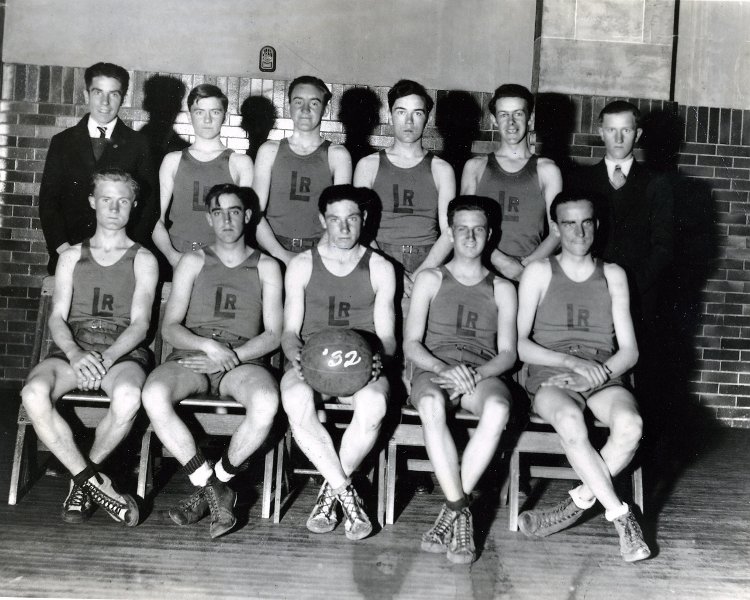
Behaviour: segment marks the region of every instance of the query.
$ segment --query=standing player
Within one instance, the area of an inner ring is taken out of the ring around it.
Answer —
[[[369,196],[365,190],[348,185],[336,185],[323,190],[318,201],[321,223],[327,235],[320,244],[294,258],[289,264],[285,278],[286,301],[282,345],[285,354],[294,367],[285,373],[281,383],[282,403],[297,443],[325,479],[307,524],[308,529],[317,533],[331,532],[339,522],[335,505],[340,504],[344,514],[346,536],[357,541],[370,534],[372,526],[365,512],[360,498],[351,482],[351,475],[374,446],[385,414],[389,390],[388,380],[377,377],[379,370],[376,366],[373,379],[350,398],[339,398],[339,401],[353,404],[354,410],[352,421],[343,436],[338,454],[328,433],[318,419],[315,408],[316,395],[301,374],[300,356],[305,342],[315,332],[329,327],[350,328],[365,333],[385,356],[391,357],[395,350],[393,298],[395,287],[394,270],[388,261],[358,242],[366,214],[365,204]]]
[[[49,325],[54,343],[46,359],[33,368],[21,393],[23,404],[39,438],[73,475],[68,496],[63,505],[62,517],[66,522],[79,523],[89,519],[96,503],[117,521],[133,527],[139,521],[138,507],[131,495],[118,493],[107,476],[100,472],[100,464],[128,434],[138,412],[149,352],[143,345],[148,330],[158,273],[155,256],[127,237],[126,227],[138,193],[138,185],[127,172],[113,169],[93,173],[89,205],[94,209],[97,224],[94,236],[62,252],[55,274],[55,287]],[[71,429],[55,408],[55,401],[66,393],[77,388],[84,390],[104,390],[110,398],[109,410],[97,427],[93,444],[86,457],[76,445]]]
[[[532,410],[553,426],[559,435],[568,460],[583,483],[569,492],[570,496],[551,509],[526,511],[519,516],[519,525],[526,535],[546,536],[571,526],[598,500],[604,505],[606,518],[613,523],[620,537],[620,552],[627,562],[646,559],[651,554],[632,511],[616,494],[611,480],[631,462],[641,438],[642,424],[635,399],[621,377],[636,364],[638,352],[629,306],[629,295],[626,275],[620,266],[592,258],[591,251],[597,223],[593,203],[584,196],[560,194],[554,201],[551,210],[555,232],[560,237],[562,250],[560,255],[530,264],[524,272],[519,288],[518,347],[520,359],[530,366],[526,387],[532,398]],[[584,416],[587,407],[595,417],[610,428],[609,439],[599,453],[591,445]]]
[[[162,327],[163,338],[176,349],[148,378],[143,393],[144,407],[161,442],[180,462],[197,490],[170,510],[168,515],[179,525],[193,524],[211,512],[210,536],[215,538],[229,532],[236,524],[233,508],[237,496],[227,485],[244,461],[263,443],[269,432],[278,408],[278,387],[263,358],[279,347],[282,316],[282,285],[280,269],[274,260],[247,246],[244,240],[245,226],[250,220],[253,200],[257,200],[252,190],[231,184],[222,184],[212,187],[205,199],[208,208],[207,219],[214,233],[214,243],[206,248],[185,254],[176,268]],[[198,448],[190,432],[173,407],[181,400],[196,393],[230,396],[245,407],[247,415],[234,434],[220,461],[212,468]]]
[[[76,125],[54,136],[49,146],[39,193],[39,215],[49,254],[48,272],[54,273],[58,258],[69,247],[93,236],[97,226],[96,218],[89,204],[91,175],[97,170],[118,168],[130,173],[139,184],[139,200],[128,227],[128,236],[136,242],[151,246],[151,234],[157,215],[156,199],[157,181],[147,138],[124,124],[117,116],[128,89],[130,77],[123,67],[110,63],[99,62],[86,69],[84,76],[86,88],[83,95],[90,111]]]
[[[290,116],[293,123],[293,135],[280,141],[267,141],[258,149],[254,188],[260,200],[260,209],[266,213],[257,228],[258,242],[271,254],[288,265],[294,255],[312,247],[323,233],[317,211],[317,202],[321,191],[332,184],[346,184],[351,182],[352,172],[351,158],[344,146],[330,143],[321,137],[320,132],[322,118],[327,112],[331,94],[327,87],[320,79],[310,76],[301,76],[292,81],[288,90]]]
[[[418,271],[440,265],[450,250],[450,240],[439,235],[447,229],[447,204],[455,195],[455,176],[450,165],[422,147],[422,135],[434,103],[422,84],[409,80],[400,80],[387,93],[394,138],[393,146],[363,158],[357,165],[353,179],[354,185],[372,188],[381,199],[382,211],[376,238],[377,246],[403,267],[404,295],[410,296],[413,279]]]
[[[253,180],[253,162],[246,154],[235,152],[224,145],[220,140],[221,129],[226,117],[228,102],[226,95],[215,85],[201,84],[192,89],[187,98],[187,104],[196,140],[187,149],[170,153],[165,156],[159,171],[160,189],[160,217],[154,229],[153,241],[174,269],[183,253],[205,247],[213,242],[213,233],[207,224],[205,196],[214,185],[233,182],[240,186],[250,187]],[[168,218],[172,225],[167,227]]]
[[[461,194],[474,194],[489,197],[498,202],[501,212],[501,233],[498,248],[491,256],[492,263],[503,276],[518,281],[525,267],[534,260],[549,257],[556,249],[559,243],[555,235],[544,235],[546,222],[549,218],[549,208],[554,198],[562,189],[562,179],[560,171],[553,161],[533,154],[529,148],[528,131],[534,108],[534,97],[525,87],[514,84],[504,84],[497,88],[488,106],[493,124],[498,128],[500,146],[494,153],[470,159],[465,165],[461,183]]]
[[[481,198],[474,196],[459,196],[448,205],[448,236],[453,246],[453,258],[447,265],[423,271],[416,280],[406,327],[404,352],[415,368],[412,380],[411,402],[419,412],[424,430],[425,446],[446,500],[433,527],[422,536],[422,549],[431,552],[446,552],[449,560],[455,563],[472,563],[476,557],[469,497],[495,452],[508,419],[511,394],[499,377],[514,365],[516,358],[516,293],[513,285],[489,272],[482,264],[482,255],[490,235],[488,215]],[[480,417],[476,432],[469,442],[460,463],[454,441],[447,425],[448,412],[461,407]]]

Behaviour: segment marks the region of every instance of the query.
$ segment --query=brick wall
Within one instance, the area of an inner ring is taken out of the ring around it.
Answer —
[[[674,279],[668,284],[673,342],[668,349],[672,367],[681,371],[686,386],[677,392],[687,394],[724,424],[736,427],[750,427],[750,371],[744,368],[750,356],[750,271],[744,271],[750,256],[748,248],[750,175],[750,111],[681,106],[660,101],[632,99],[640,107],[650,128],[659,134],[643,140],[638,159],[663,160],[664,155],[674,154],[679,169],[668,170],[677,191],[678,239]],[[46,272],[47,255],[37,215],[38,189],[49,139],[57,132],[76,123],[87,110],[83,102],[83,68],[6,64],[3,68],[2,98],[0,102],[0,375],[4,386],[18,386],[28,371],[40,283]],[[597,133],[596,115],[610,98],[545,94],[538,99],[537,134],[542,152],[557,158],[565,170],[575,162],[592,162],[604,155]],[[263,96],[274,104],[278,118],[268,137],[279,139],[290,133],[291,126],[286,99],[286,81],[172,73],[188,90],[201,82],[214,82],[229,96],[229,115],[223,131],[225,144],[239,151],[249,146],[240,124],[240,106],[247,96]],[[438,127],[441,108],[471,105],[479,121],[472,150],[484,153],[492,148],[493,133],[485,109],[490,94],[476,91],[461,95],[457,106],[449,91],[429,90],[439,104],[428,124],[424,144],[435,151],[443,151],[445,126]],[[143,109],[144,85],[155,73],[131,72],[131,85],[120,115],[138,130],[147,122],[150,114]],[[326,138],[343,144],[346,135],[340,118],[341,98],[354,85],[332,83],[333,98],[330,113],[321,127]],[[379,122],[368,142],[376,148],[390,143],[385,86],[371,88],[380,101]],[[190,127],[184,104],[173,129],[188,138]]]

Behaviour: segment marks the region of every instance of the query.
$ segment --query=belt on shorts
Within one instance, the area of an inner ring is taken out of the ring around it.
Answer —
[[[381,242],[377,242],[380,249],[393,253],[396,252],[400,252],[406,254],[428,254],[434,244],[416,245],[404,245],[392,244]]]
[[[197,327],[191,330],[192,332],[199,336],[212,339],[221,343],[230,345],[231,346],[238,346],[243,344],[250,339],[224,330],[201,327]]]
[[[179,245],[178,251],[181,252],[198,251],[196,250],[202,249],[210,245],[208,242],[190,241],[184,240],[180,240],[177,245]]]
[[[275,236],[279,242],[283,245],[293,248],[297,248],[302,249],[312,248],[318,242],[319,238],[290,238],[280,235]]]
[[[74,333],[74,335],[79,331],[83,330],[96,331],[102,331],[100,332],[119,334],[127,327],[118,325],[109,321],[100,319],[91,319],[84,321],[77,321],[70,324],[70,326]]]

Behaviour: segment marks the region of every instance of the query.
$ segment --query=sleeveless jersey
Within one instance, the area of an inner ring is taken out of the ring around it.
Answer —
[[[484,355],[491,357],[497,355],[497,334],[498,330],[497,311],[494,294],[494,276],[491,272],[482,280],[471,286],[465,285],[456,280],[447,267],[444,265],[439,267],[442,277],[440,288],[430,304],[424,343],[427,349],[439,355],[441,348],[460,346],[467,346]]]
[[[546,221],[546,204],[538,182],[537,167],[538,156],[532,155],[522,169],[514,173],[507,172],[501,167],[493,153],[489,153],[486,167],[481,177],[476,191],[477,195],[489,197],[499,204],[501,212],[501,238],[497,248],[504,253],[514,257],[528,256],[540,243],[544,234]]]
[[[439,235],[438,212],[438,193],[431,170],[433,154],[429,151],[420,162],[412,167],[406,168],[397,167],[390,161],[385,150],[380,150],[379,155],[379,167],[372,188],[378,195],[382,204],[382,212],[376,240],[387,244],[406,245],[426,245],[434,243]]]
[[[169,218],[172,222],[169,231],[170,237],[176,249],[181,252],[187,250],[191,243],[196,242],[204,246],[213,243],[214,237],[213,231],[206,220],[207,208],[204,201],[208,192],[214,185],[233,182],[229,167],[229,160],[233,150],[227,149],[210,161],[199,161],[190,154],[189,149],[184,149],[175,176],[172,202],[169,211]]]
[[[351,273],[342,277],[332,274],[324,265],[317,247],[311,249],[313,263],[311,276],[305,291],[305,312],[301,336],[304,342],[314,333],[326,328],[348,328],[375,334],[373,315],[375,296],[370,279],[370,270],[369,265],[373,250],[368,247]]]
[[[135,288],[134,259],[141,246],[137,242],[126,250],[117,262],[109,266],[100,265],[92,256],[89,238],[81,243],[81,255],[73,270],[73,295],[68,320],[69,325],[75,330],[75,325],[90,322],[94,320],[120,328],[126,328],[130,323],[130,311]]]
[[[596,350],[605,354],[611,354],[614,349],[615,334],[612,316],[612,303],[601,260],[596,260],[594,272],[585,282],[573,282],[565,273],[555,256],[549,258],[552,274],[548,288],[537,309],[532,336],[536,343],[551,350],[565,351],[572,346],[579,346],[583,349]]]
[[[266,217],[274,234],[290,238],[316,238],[322,235],[323,229],[319,221],[318,199],[322,190],[333,183],[328,161],[328,149],[331,143],[325,140],[315,151],[308,155],[298,155],[291,150],[287,139],[282,139],[279,143],[278,151],[272,169]]]
[[[185,323],[186,327],[198,335],[206,337],[215,332],[252,339],[262,331],[262,290],[257,267],[261,252],[255,251],[242,263],[234,267],[228,267],[223,263],[211,248],[204,248],[205,257],[204,264],[193,284]]]

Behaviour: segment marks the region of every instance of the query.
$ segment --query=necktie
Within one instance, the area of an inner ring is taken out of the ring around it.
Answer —
[[[94,155],[96,161],[100,161],[99,160],[104,152],[107,143],[106,134],[106,127],[101,126],[97,126],[97,129],[101,135],[97,138],[92,138],[92,147]]]
[[[611,180],[611,184],[615,190],[620,189],[626,182],[626,176],[623,172],[620,165],[616,165]]]

